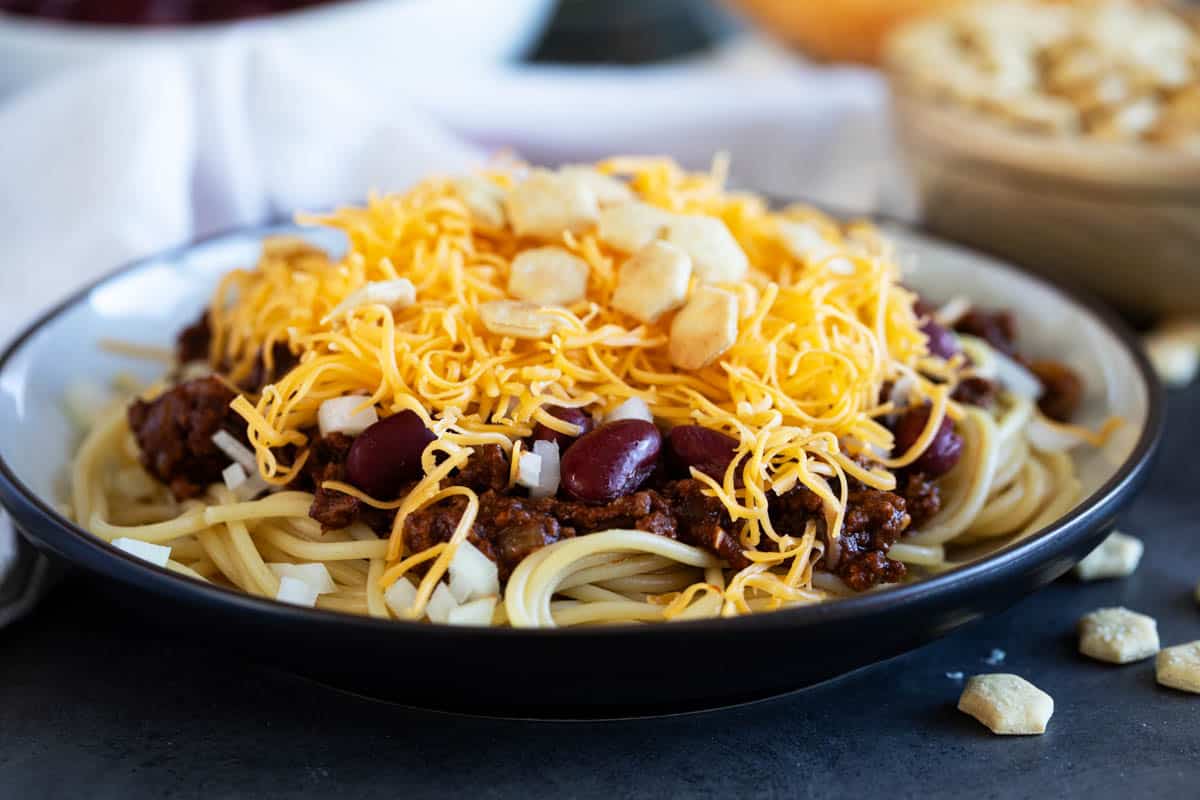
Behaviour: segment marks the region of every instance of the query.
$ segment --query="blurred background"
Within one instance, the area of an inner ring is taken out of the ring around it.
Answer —
[[[1130,0],[376,0],[0,0],[0,209],[2,338],[37,309],[117,263],[209,233],[360,199],[371,189],[399,189],[430,172],[464,169],[502,154],[537,162],[582,161],[619,153],[665,154],[702,168],[719,152],[731,154],[733,184],[849,214],[897,218],[1088,289],[1141,321],[1169,320],[1175,381],[1194,375],[1200,327],[1191,321],[1200,301],[1200,51],[1193,5]]]

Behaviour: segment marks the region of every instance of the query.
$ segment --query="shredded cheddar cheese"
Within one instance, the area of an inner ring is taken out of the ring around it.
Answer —
[[[301,220],[339,228],[349,237],[349,251],[337,260],[294,240],[269,245],[256,269],[231,272],[217,289],[211,311],[213,360],[236,378],[248,375],[260,353],[269,361],[273,344],[284,343],[301,358],[298,365],[255,398],[239,397],[233,408],[245,418],[263,478],[284,486],[301,468],[322,401],[351,394],[368,395],[384,416],[411,409],[438,437],[424,453],[425,478],[405,498],[367,498],[344,484],[329,484],[377,506],[399,508],[382,581],[386,585],[420,562],[436,562],[423,582],[414,614],[419,612],[474,518],[476,499],[466,488],[442,489],[441,482],[482,444],[499,444],[517,460],[519,443],[539,422],[565,433],[575,429],[547,413],[547,406],[575,406],[602,413],[633,397],[644,399],[661,425],[693,423],[723,431],[739,441],[737,455],[721,481],[695,473],[743,526],[741,536],[753,564],[732,580],[725,597],[742,612],[751,609],[747,588],[780,603],[811,594],[812,554],[822,547],[812,528],[797,538],[774,530],[767,512],[768,496],[803,484],[823,499],[831,536],[840,531],[849,477],[885,491],[896,486],[890,469],[912,462],[934,435],[944,414],[959,415],[946,386],[938,387],[916,371],[928,354],[908,293],[885,246],[864,225],[843,228],[811,209],[794,207],[772,212],[759,197],[723,191],[723,174],[690,174],[665,160],[618,158],[597,165],[598,172],[627,179],[637,199],[669,214],[714,217],[726,225],[751,266],[743,282],[717,285],[738,297],[737,338],[718,358],[697,371],[680,371],[668,359],[668,341],[674,310],[647,324],[613,309],[612,301],[620,266],[631,256],[604,243],[594,225],[548,238],[518,237],[504,227],[478,225],[455,180],[429,179],[404,194],[372,195],[365,206]],[[484,323],[479,310],[484,303],[514,299],[507,293],[513,261],[521,252],[549,245],[559,246],[589,266],[585,297],[545,311],[556,321],[544,338],[518,338],[495,334]],[[912,451],[889,458],[893,437],[879,419],[894,409],[879,399],[884,382],[910,376],[917,396],[933,402],[928,427]],[[405,554],[400,534],[407,514],[452,494],[467,494],[470,505],[450,542],[425,553]],[[416,295],[412,304],[343,303],[370,282],[410,280]],[[781,236],[781,223],[807,222],[829,245],[807,260]],[[489,171],[479,176],[503,193],[520,182],[519,169]],[[684,593],[669,608],[673,616],[697,596],[720,590],[707,585]],[[283,464],[280,447],[295,445],[300,456]],[[770,567],[791,561],[791,569],[775,574]]]

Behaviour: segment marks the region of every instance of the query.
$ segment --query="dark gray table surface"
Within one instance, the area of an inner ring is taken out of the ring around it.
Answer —
[[[1079,615],[1099,606],[1121,604],[1157,617],[1164,646],[1200,638],[1200,611],[1191,594],[1200,574],[1200,491],[1194,459],[1200,444],[1200,387],[1173,394],[1164,448],[1149,487],[1124,520],[1123,528],[1145,539],[1148,551],[1138,572],[1128,580],[1080,585],[1067,577],[1010,610],[905,656],[808,691],[737,709],[674,718],[610,723],[523,723],[462,718],[414,711],[352,697],[236,659],[217,648],[164,637],[114,610],[99,584],[71,577],[31,617],[0,633],[0,796],[16,798],[305,797],[401,798],[438,797],[657,797],[716,794],[773,797],[1200,797],[1200,697],[1163,689],[1154,683],[1153,660],[1116,668],[1077,655],[1073,627]],[[962,683],[946,673],[1010,671],[1023,675],[1055,697],[1056,711],[1045,736],[996,738],[954,708]],[[995,648],[1006,652],[1002,665],[986,663]],[[763,668],[731,659],[730,680],[739,668]],[[664,680],[687,665],[663,664]]]

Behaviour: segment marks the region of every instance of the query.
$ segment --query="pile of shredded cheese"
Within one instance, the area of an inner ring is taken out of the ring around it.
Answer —
[[[453,179],[429,179],[404,194],[372,196],[366,206],[301,220],[339,228],[349,236],[349,250],[337,261],[299,242],[273,242],[256,268],[229,273],[212,302],[213,362],[244,376],[278,342],[300,355],[300,363],[255,399],[240,396],[233,406],[245,419],[263,478],[275,485],[286,484],[302,466],[307,438],[323,401],[348,395],[368,395],[384,416],[407,409],[417,412],[438,438],[424,453],[425,478],[406,498],[368,498],[379,507],[400,508],[389,547],[390,581],[414,564],[445,553],[404,554],[401,533],[406,514],[453,493],[474,495],[462,487],[442,490],[439,483],[481,444],[497,443],[508,452],[539,423],[569,434],[576,429],[546,412],[548,406],[583,406],[599,416],[630,397],[645,400],[659,424],[696,423],[728,433],[741,444],[722,482],[696,474],[743,525],[742,543],[754,561],[742,581],[775,583],[776,595],[807,582],[812,562],[798,558],[782,579],[766,570],[813,549],[812,532],[794,538],[773,530],[767,511],[768,494],[803,484],[824,498],[829,531],[838,535],[849,475],[883,491],[896,486],[890,469],[909,463],[926,447],[946,413],[957,414],[944,389],[917,374],[947,368],[929,359],[908,292],[890,255],[868,225],[840,227],[811,209],[792,207],[774,213],[759,196],[724,191],[720,164],[709,174],[689,174],[667,160],[618,158],[595,165],[597,172],[622,177],[642,201],[674,213],[717,217],[725,223],[751,263],[746,280],[725,287],[740,298],[737,342],[712,364],[688,373],[673,367],[666,350],[672,313],[645,325],[610,308],[618,269],[628,255],[605,245],[594,229],[562,234],[554,243],[476,224]],[[511,262],[521,251],[551,243],[564,247],[589,265],[586,297],[554,312],[562,323],[544,339],[517,339],[491,333],[481,320],[480,304],[505,299]],[[908,453],[891,458],[892,435],[878,420],[892,408],[879,397],[885,382],[905,377],[933,406],[928,428]],[[403,309],[368,303],[336,316],[329,313],[365,283],[402,278],[416,286],[415,302]],[[780,226],[797,221],[808,224],[827,244],[805,259],[781,239]],[[523,180],[523,166],[484,172],[481,176],[504,191]],[[284,445],[296,445],[301,457],[284,465],[277,454]],[[875,462],[873,470],[861,466],[863,454]],[[759,549],[764,536],[777,544]]]

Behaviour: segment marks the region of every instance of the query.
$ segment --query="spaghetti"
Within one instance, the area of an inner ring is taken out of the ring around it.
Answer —
[[[809,208],[770,209],[758,196],[724,191],[722,162],[708,174],[687,173],[665,159],[616,158],[591,167],[534,170],[511,166],[464,179],[430,179],[402,195],[372,196],[366,206],[302,220],[344,230],[350,247],[338,260],[296,239],[268,239],[257,267],[232,271],[222,280],[203,319],[183,333],[169,378],[95,420],[76,454],[70,506],[75,519],[99,538],[170,546],[169,569],[257,595],[380,617],[529,627],[666,621],[745,614],[822,601],[948,568],[956,547],[1033,532],[1074,505],[1080,489],[1067,449],[1092,435],[1044,416],[1077,400],[1082,387],[1066,367],[1017,357],[1009,319],[956,300],[936,313],[903,286],[888,244],[867,224],[842,225]]]

